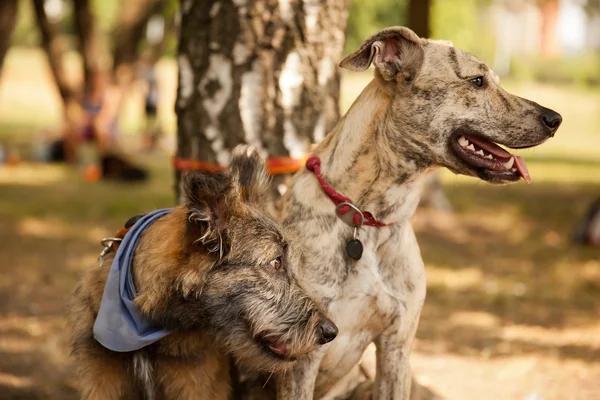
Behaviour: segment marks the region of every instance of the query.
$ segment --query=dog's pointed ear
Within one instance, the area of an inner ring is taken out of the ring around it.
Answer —
[[[194,243],[200,243],[210,252],[217,252],[221,257],[226,251],[226,231],[230,220],[236,213],[243,214],[243,208],[241,204],[239,193],[232,178],[228,172],[211,173],[202,171],[192,171],[183,175],[181,183],[181,191],[183,195],[183,204],[188,208],[188,226],[186,235]]]
[[[240,145],[233,149],[231,162],[229,167],[232,177],[236,182],[241,194],[241,198],[243,202],[248,203],[259,204],[264,198],[268,190],[270,183],[270,178],[266,170],[266,164],[264,159],[256,148],[246,145]]]
[[[453,42],[449,40],[435,39],[427,39],[427,42],[431,43],[444,45],[450,47],[454,47],[453,44]]]
[[[412,80],[421,67],[424,59],[424,52],[423,45],[420,38],[411,30],[405,27],[392,27],[381,30],[363,42],[360,48],[342,60],[340,67],[355,71],[364,71],[373,63],[376,69],[380,73],[384,80],[389,81],[396,78],[400,73],[405,80]]]

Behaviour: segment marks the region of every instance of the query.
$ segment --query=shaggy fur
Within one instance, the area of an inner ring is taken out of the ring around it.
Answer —
[[[342,61],[341,66],[353,70],[364,70],[371,65],[375,65],[375,78],[363,91],[348,112],[314,151],[321,161],[324,178],[332,188],[353,200],[361,209],[371,211],[377,219],[392,224],[383,228],[364,227],[358,232],[365,251],[358,262],[348,258],[343,250],[354,229],[336,216],[335,208],[311,172],[304,170],[297,174],[284,199],[284,225],[310,250],[301,261],[302,274],[313,297],[323,303],[340,329],[339,337],[330,345],[302,358],[278,383],[278,398],[285,399],[331,398],[333,389],[356,365],[367,346],[373,341],[377,348],[377,372],[373,399],[408,399],[410,391],[409,357],[426,291],[423,263],[410,220],[418,203],[423,176],[435,166],[444,166],[457,173],[474,176],[493,183],[503,183],[519,180],[519,175],[512,170],[501,171],[473,167],[455,153],[456,140],[462,135],[473,134],[512,148],[535,146],[553,136],[560,123],[560,115],[531,101],[509,94],[500,87],[494,73],[476,57],[442,42],[422,39],[406,27],[391,27],[383,30],[366,40],[359,49]]]
[[[70,318],[72,342],[82,397],[86,399],[229,399],[231,392],[230,356],[238,365],[269,372],[286,370],[296,358],[335,338],[337,328],[307,295],[296,275],[299,254],[279,226],[257,208],[268,184],[263,161],[256,151],[241,147],[236,149],[229,170],[215,175],[198,172],[188,174],[181,185],[186,197],[183,204],[155,222],[144,232],[135,253],[132,266],[137,294],[135,302],[144,317],[161,326],[174,330],[172,334],[138,351],[127,353],[115,353],[104,348],[93,338],[92,327],[99,309],[105,283],[114,253],[106,256],[102,267],[88,270],[75,291]]]

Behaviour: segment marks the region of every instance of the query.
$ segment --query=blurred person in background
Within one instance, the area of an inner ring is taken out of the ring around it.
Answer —
[[[139,74],[144,83],[145,103],[145,117],[144,148],[148,151],[153,151],[156,147],[162,135],[160,120],[158,116],[158,104],[159,92],[156,74],[156,59],[151,51],[146,51],[143,55],[140,63]]]

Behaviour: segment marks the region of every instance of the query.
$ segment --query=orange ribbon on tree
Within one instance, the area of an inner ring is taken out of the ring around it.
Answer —
[[[283,157],[271,157],[266,160],[266,166],[267,172],[271,175],[275,175],[289,173],[294,173],[303,168],[308,157],[299,158]],[[196,160],[174,157],[173,162],[175,169],[180,171],[199,170],[207,171],[212,173],[222,171],[227,168],[219,164]]]

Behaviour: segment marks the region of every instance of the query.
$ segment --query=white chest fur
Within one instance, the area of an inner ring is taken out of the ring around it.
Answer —
[[[349,372],[359,360],[365,348],[390,326],[405,323],[402,315],[414,315],[421,308],[425,294],[425,283],[423,265],[418,247],[410,223],[404,226],[392,228],[364,228],[368,229],[382,229],[377,235],[370,234],[364,239],[365,251],[362,258],[353,265],[349,264],[352,270],[338,289],[338,294],[329,302],[328,309],[339,330],[338,336],[330,345],[321,363],[316,393],[324,394],[329,390],[332,382],[336,382]]]

